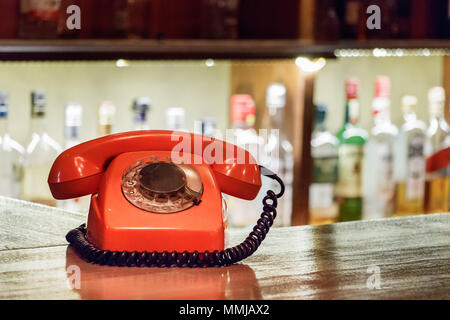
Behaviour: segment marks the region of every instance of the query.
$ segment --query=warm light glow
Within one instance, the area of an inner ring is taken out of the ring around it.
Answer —
[[[344,58],[349,57],[375,57],[379,58],[388,57],[396,57],[419,56],[427,57],[432,56],[446,56],[450,55],[450,49],[431,49],[427,48],[415,49],[410,49],[394,48],[390,49],[384,48],[375,48],[371,50],[369,49],[338,49],[334,51],[335,56]]]
[[[208,67],[212,67],[216,64],[215,63],[213,59],[208,59],[205,61],[205,65]]]
[[[319,58],[311,60],[309,58],[303,57],[297,57],[295,61],[296,64],[301,70],[302,71],[306,73],[311,73],[316,72],[323,68],[326,64],[326,62],[325,58]]]
[[[122,59],[118,59],[116,62],[116,66],[119,67],[128,67],[129,65],[129,64],[128,60]]]

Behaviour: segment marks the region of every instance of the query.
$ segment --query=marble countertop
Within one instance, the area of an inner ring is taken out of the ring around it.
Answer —
[[[0,299],[450,299],[450,213],[422,215],[412,217],[352,222],[321,226],[302,226],[271,229],[263,243],[256,253],[239,264],[228,267],[199,269],[163,268],[134,268],[99,266],[82,261],[66,243],[65,234],[85,221],[86,215],[12,199],[0,197]],[[248,230],[231,230],[231,244],[236,244],[246,237]]]

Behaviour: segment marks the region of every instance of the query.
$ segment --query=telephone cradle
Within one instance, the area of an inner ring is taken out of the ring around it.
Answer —
[[[91,195],[91,202],[87,222],[66,234],[66,240],[84,260],[101,265],[139,267],[214,267],[231,265],[253,254],[265,238],[277,214],[277,199],[284,194],[284,184],[276,174],[258,164],[249,152],[232,144],[220,140],[186,132],[154,130],[128,132],[110,135],[82,143],[65,151],[55,160],[47,181],[55,199],[67,199]],[[263,199],[262,214],[245,240],[238,245],[225,249],[224,232],[228,223],[223,207],[222,193],[248,200],[255,199],[261,187],[261,174],[280,183],[279,194],[269,189]]]

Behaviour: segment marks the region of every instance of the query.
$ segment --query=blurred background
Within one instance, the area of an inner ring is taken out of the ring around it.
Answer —
[[[279,170],[290,190],[280,209],[279,226],[313,224],[424,213],[449,211],[448,167],[428,172],[425,164],[431,156],[448,147],[448,133],[450,81],[450,0],[341,0],[282,0],[1,0],[0,5],[0,120],[2,124],[1,194],[85,212],[89,201],[85,199],[56,203],[49,197],[46,175],[55,157],[64,149],[80,142],[107,134],[140,129],[181,129],[214,136],[223,135],[228,127],[235,130],[235,143],[260,145],[264,153],[258,160],[269,166],[276,162],[270,158],[270,138],[259,137],[258,129],[281,129],[276,145],[281,150]],[[250,203],[228,197],[231,223],[241,227],[253,225],[260,209],[260,202]],[[384,168],[376,167],[377,148],[386,148]],[[402,127],[409,113],[416,115],[413,133]],[[420,140],[423,149],[416,158],[409,157],[410,146]],[[364,184],[378,176],[388,183]],[[390,114],[381,121],[375,119],[379,112]],[[385,206],[373,208],[374,198]],[[362,131],[344,134],[345,130],[354,128]]]

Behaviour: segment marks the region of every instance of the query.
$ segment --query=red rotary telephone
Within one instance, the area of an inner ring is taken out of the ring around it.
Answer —
[[[284,186],[280,178],[268,171],[263,174],[278,181],[282,190],[278,195],[269,190],[263,201],[263,212],[252,232],[240,245],[224,250],[224,218],[222,214],[222,192],[230,195],[249,200],[254,199],[261,188],[261,171],[254,158],[245,150],[226,142],[194,134],[170,131],[135,131],[107,136],[86,142],[65,151],[56,160],[51,169],[48,180],[50,189],[55,199],[67,199],[92,194],[87,224],[69,232],[66,238],[80,255],[88,261],[104,265],[135,266],[218,266],[232,264],[252,254],[264,239],[276,216],[277,199],[284,193]]]

